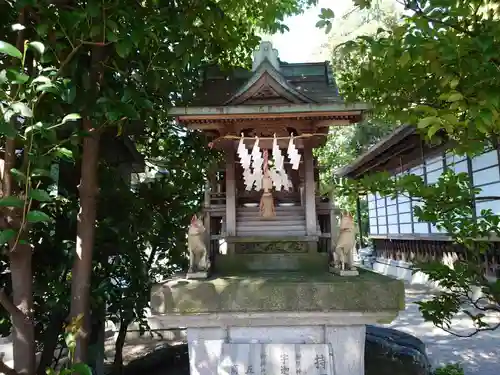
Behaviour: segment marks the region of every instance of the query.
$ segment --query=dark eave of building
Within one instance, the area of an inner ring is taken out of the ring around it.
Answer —
[[[408,125],[404,125],[397,128],[389,135],[373,146],[349,165],[334,172],[335,176],[358,179],[368,174],[385,171],[394,174],[402,172],[417,165],[422,164],[426,158],[432,157],[450,147],[451,144],[443,131],[439,131],[435,136],[432,142],[428,142],[419,134],[414,126]]]
[[[389,135],[380,141],[369,149],[350,164],[334,172],[335,176],[354,178],[358,178],[370,172],[385,170],[390,171],[401,166],[401,163],[394,163],[399,159],[412,153],[419,149],[421,144],[421,138],[416,132],[416,127],[409,125],[404,125],[397,128]],[[408,158],[405,158],[405,163],[408,163]]]

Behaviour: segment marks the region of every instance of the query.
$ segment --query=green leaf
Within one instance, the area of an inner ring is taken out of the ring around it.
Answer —
[[[56,149],[55,154],[59,157],[65,159],[73,160],[73,155],[72,151],[68,149],[63,147],[60,147]]]
[[[52,200],[52,197],[44,190],[38,189],[34,189],[30,191],[29,196],[31,198],[40,202],[48,202]]]
[[[455,102],[463,99],[464,98],[462,94],[458,92],[454,92],[450,94],[447,99],[448,102]]]
[[[38,35],[42,37],[46,36],[48,32],[49,26],[49,25],[44,23],[42,24],[38,24],[36,27],[36,31]]]
[[[26,216],[27,221],[30,223],[48,222],[52,220],[50,216],[49,216],[45,213],[41,211],[35,210],[28,212]]]
[[[63,118],[62,123],[65,123],[69,121],[74,121],[80,119],[82,119],[81,118],[80,114],[76,113],[72,113],[67,115]]]
[[[29,80],[29,76],[25,74],[14,69],[7,69],[6,74],[7,79],[13,84],[23,84]]]
[[[37,168],[36,169],[35,168],[31,174],[32,177],[51,177],[51,175],[49,171],[43,169]]]
[[[16,232],[12,229],[6,229],[0,231],[0,245],[4,245],[14,238],[16,236]]]
[[[426,105],[418,105],[414,108],[413,109],[414,111],[418,111],[433,115],[434,116],[436,116],[438,112],[437,111],[436,109],[430,106]]]
[[[33,41],[28,43],[28,48],[31,48],[38,52],[41,55],[43,55],[45,51],[45,47],[44,44],[38,41]]]
[[[320,20],[316,23],[316,27],[318,28],[322,28],[326,26],[327,21],[325,20]]]
[[[418,121],[418,128],[425,128],[433,124],[434,123],[439,122],[439,119],[435,116],[432,116],[424,118]]]
[[[29,126],[26,128],[24,133],[26,137],[30,132],[38,131],[36,130],[42,130],[44,126],[43,127],[43,123],[39,122],[36,123],[36,124]]]
[[[15,181],[21,182],[25,182],[26,180],[26,175],[17,169],[16,168],[12,168],[10,172],[12,176],[17,180]]]
[[[36,91],[39,92],[45,92],[52,93],[58,95],[60,93],[57,87],[51,82],[49,83],[42,84],[38,86],[37,85]]]
[[[123,58],[125,58],[130,54],[131,48],[131,44],[127,41],[129,40],[122,40],[116,44],[116,51],[119,56]]]
[[[112,30],[108,29],[106,31],[106,37],[109,42],[116,42],[118,39],[118,37]]]
[[[24,117],[30,118],[33,117],[33,113],[31,109],[28,107],[26,103],[20,102],[15,102],[17,103],[13,103],[10,108],[15,112],[13,113],[17,113]]]
[[[49,77],[45,76],[38,76],[32,80],[31,85],[37,84],[40,83],[47,84],[51,84],[51,81]]]
[[[20,59],[22,59],[23,56],[21,52],[14,46],[6,42],[2,41],[0,41],[0,53],[1,53]]]
[[[432,138],[442,127],[440,123],[433,123],[428,129],[427,134],[429,138]]]
[[[90,368],[87,364],[83,363],[74,363],[72,366],[72,370],[76,373],[80,375],[92,375],[92,372]]]
[[[458,123],[458,119],[454,114],[450,113],[449,113],[441,116],[442,119],[454,125]]]
[[[487,125],[492,125],[493,123],[493,115],[491,111],[487,109],[485,109],[480,111],[479,115],[482,121]]]
[[[450,86],[453,90],[454,89],[458,86],[459,82],[459,79],[455,78],[456,79],[452,79],[450,82]]]
[[[332,22],[328,21],[327,20],[327,24],[325,30],[325,34],[331,33],[329,32],[331,31],[333,26]]]
[[[96,37],[100,35],[102,28],[100,25],[93,25],[91,28],[90,32],[90,36],[92,37]]]
[[[0,134],[5,136],[9,138],[15,138],[17,134],[17,132],[15,128],[9,123],[0,119]]]
[[[25,203],[24,200],[21,199],[15,196],[8,196],[6,197],[0,198],[0,207],[10,207],[23,208]]]
[[[335,15],[334,14],[333,10],[329,8],[321,8],[321,14],[322,18],[334,18]]]
[[[403,67],[405,67],[408,63],[410,61],[411,57],[410,53],[408,51],[404,51],[400,59],[399,60],[400,65]]]

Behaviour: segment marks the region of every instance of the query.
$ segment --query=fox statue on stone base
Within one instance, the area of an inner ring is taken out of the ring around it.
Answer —
[[[205,229],[203,222],[197,215],[194,215],[191,220],[188,232],[189,267],[188,273],[203,272],[207,272],[209,267],[209,263],[207,250],[204,239]]]
[[[353,254],[352,254],[355,244],[355,238],[356,232],[353,217],[348,213],[346,213],[341,216],[340,231],[335,248],[332,255],[332,260],[330,266],[335,269],[343,271],[355,271],[356,269],[353,265]]]

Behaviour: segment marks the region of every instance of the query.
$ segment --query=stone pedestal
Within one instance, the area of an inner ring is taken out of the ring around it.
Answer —
[[[402,282],[375,274],[361,269],[359,276],[346,278],[325,272],[310,274],[283,272],[214,277],[207,280],[175,279],[154,287],[152,293],[152,314],[157,326],[164,328],[187,327],[191,375],[212,375],[216,374],[239,375],[303,375],[307,374],[328,375],[364,375],[364,359],[365,325],[372,323],[386,323],[392,321],[404,306],[404,287]]]
[[[359,274],[358,270],[356,268],[352,269],[347,269],[343,270],[335,267],[331,267],[330,265],[329,270],[330,272],[340,276],[358,276]]]
[[[188,272],[186,275],[186,279],[206,279],[208,276],[208,272],[206,271],[200,271],[196,272]]]

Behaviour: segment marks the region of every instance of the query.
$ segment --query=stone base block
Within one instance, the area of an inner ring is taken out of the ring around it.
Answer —
[[[364,375],[365,325],[349,326],[312,326],[237,327],[217,328],[188,328],[187,333],[189,350],[190,370],[190,375],[210,375],[226,373],[264,375],[272,375],[283,373],[282,369],[287,369],[286,374],[293,375],[298,373],[307,374],[330,375]]]
[[[188,272],[186,275],[186,279],[194,279],[192,280],[199,279],[207,279],[208,277],[208,272],[204,271],[200,271],[198,272]]]
[[[153,315],[161,315],[167,320],[181,318],[187,320],[200,318],[200,314],[228,313],[235,317],[239,314],[279,312],[285,313],[324,312],[329,314],[349,311],[362,313],[373,312],[396,316],[398,311],[404,309],[404,284],[400,281],[385,277],[366,270],[359,270],[359,276],[350,278],[331,274],[326,271],[313,274],[288,272],[257,273],[235,276],[215,276],[200,280],[172,279],[164,283],[152,286],[151,311]]]
[[[337,275],[342,276],[358,276],[359,274],[358,270],[356,269],[346,270],[342,270],[335,267],[331,267],[330,265],[329,270],[330,272]]]

